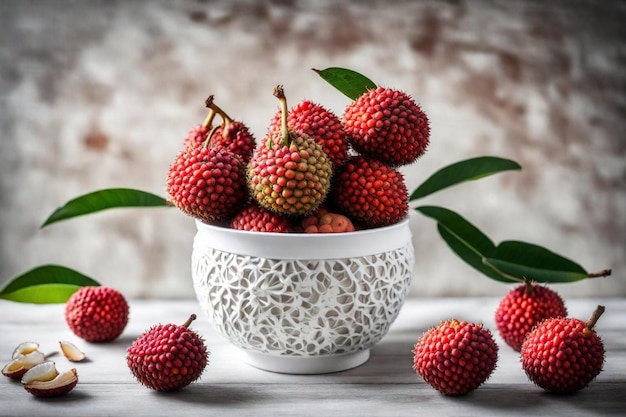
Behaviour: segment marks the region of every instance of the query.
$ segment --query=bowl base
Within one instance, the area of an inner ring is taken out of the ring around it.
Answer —
[[[343,371],[357,367],[368,361],[371,352],[367,349],[351,353],[322,355],[316,356],[282,356],[250,351],[241,351],[243,356],[243,361],[254,367],[263,370],[277,373],[292,374],[309,374],[309,375],[330,373]]]

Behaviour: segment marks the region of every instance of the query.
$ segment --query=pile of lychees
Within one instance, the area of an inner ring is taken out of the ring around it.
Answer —
[[[235,121],[214,103],[214,97],[210,95],[205,104],[211,110],[205,121],[190,131],[185,139],[183,148],[169,168],[166,184],[171,203],[190,216],[210,224],[226,224],[235,229],[262,232],[295,232],[314,233],[343,232],[391,225],[403,219],[408,214],[408,191],[399,167],[413,163],[424,153],[429,143],[430,131],[428,117],[408,94],[395,89],[379,87],[367,91],[348,105],[341,118],[322,105],[304,99],[289,110],[282,86],[277,86],[274,91],[281,108],[270,121],[266,134],[259,144],[244,122]],[[212,125],[217,115],[221,116],[221,124]]]
[[[602,341],[593,328],[604,311],[604,306],[599,306],[588,321],[567,317],[567,311],[563,299],[550,288],[527,281],[509,292],[499,303],[495,315],[497,329],[504,342],[520,354],[521,365],[529,380],[547,391],[562,394],[572,394],[588,386],[601,372],[605,361],[605,349]],[[445,395],[457,396],[466,394],[476,389],[488,379],[496,368],[498,360],[498,346],[491,332],[480,323],[471,323],[454,319],[449,319],[426,331],[419,339],[413,349],[413,363],[415,371],[431,386]]]

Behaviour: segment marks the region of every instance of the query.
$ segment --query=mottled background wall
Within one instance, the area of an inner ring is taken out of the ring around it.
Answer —
[[[292,104],[307,97],[341,113],[348,100],[323,82],[309,69],[342,66],[358,70],[382,85],[405,89],[425,108],[433,124],[430,150],[418,163],[403,169],[410,190],[441,166],[470,157],[488,154],[516,159],[524,170],[503,174],[433,195],[427,203],[445,205],[460,212],[495,240],[520,239],[543,245],[578,261],[590,271],[613,267],[614,277],[558,287],[564,295],[626,295],[624,272],[626,265],[626,97],[625,3],[620,1],[468,1],[427,2],[409,1],[285,1],[263,2],[219,1],[48,1],[2,0],[0,4],[0,283],[43,262],[65,264],[136,297],[193,297],[189,261],[194,226],[192,220],[174,209],[111,211],[58,224],[39,231],[39,225],[58,206],[77,195],[101,188],[122,186],[144,189],[164,196],[165,173],[188,130],[205,119],[204,98],[211,93],[230,115],[245,121],[260,139],[277,107],[272,88],[283,83]],[[413,295],[502,295],[507,287],[482,277],[458,259],[438,237],[434,223],[414,212],[411,219],[417,256]]]

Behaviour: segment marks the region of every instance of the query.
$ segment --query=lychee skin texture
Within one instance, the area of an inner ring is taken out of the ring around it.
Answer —
[[[538,386],[548,391],[565,394],[573,393],[586,387],[602,370],[604,362],[605,350],[601,339],[594,330],[588,328],[584,322],[578,319],[561,317],[547,319],[536,326],[527,336],[521,348],[521,358],[522,366],[529,379]]]
[[[185,149],[200,147],[206,142],[207,136],[211,129],[211,126],[206,126],[201,124],[201,125],[196,126],[190,130],[185,138],[183,143]]]
[[[248,197],[247,190],[245,165],[239,156],[222,148],[211,148],[201,147],[181,151],[176,158],[175,162],[170,166],[166,181],[166,191],[171,197],[171,203],[188,215],[208,223],[220,221],[233,216],[247,201]]]
[[[210,138],[209,145],[211,147],[222,147],[240,156],[245,165],[248,163],[252,155],[256,145],[255,138],[244,123],[239,121],[234,121],[227,124],[226,126],[217,128]]]
[[[286,233],[290,232],[292,228],[291,223],[287,218],[254,204],[250,204],[237,214],[231,221],[231,228],[238,230],[261,232]]]
[[[312,212],[319,207],[326,197],[329,190],[332,173],[332,164],[318,143],[310,137],[293,132],[289,132],[286,144],[281,144],[283,140],[279,133],[265,138],[260,146],[256,149],[248,166],[248,184],[250,195],[260,206],[277,213],[285,215],[304,215]]]
[[[156,325],[137,338],[127,350],[127,364],[136,379],[143,385],[149,388],[160,391],[170,391],[180,389],[190,384],[199,378],[207,365],[209,353],[202,339],[196,332],[182,325],[168,324],[164,325]]]
[[[301,135],[306,135],[311,137],[322,146],[323,151],[327,154],[334,167],[340,166],[347,157],[349,149],[349,142],[346,133],[339,117],[334,113],[323,106],[308,100],[303,100],[289,110],[287,119],[288,129],[296,132]],[[278,111],[271,122],[268,131],[268,136],[281,130],[281,111]]]
[[[65,319],[72,332],[88,342],[106,342],[113,341],[121,335],[128,322],[129,306],[124,296],[118,290],[105,286],[97,287],[82,287],[68,299],[65,309]]]
[[[534,284],[522,284],[509,292],[500,302],[495,314],[495,320],[499,334],[508,345],[519,352],[525,337],[535,325],[547,318],[567,316],[567,310],[562,299],[556,292],[545,286]]]
[[[478,324],[450,319],[425,332],[413,348],[414,360],[414,369],[424,380],[434,388],[444,394],[452,396],[464,395],[477,388],[487,380],[496,367],[498,358],[498,347],[495,342],[490,331]]]
[[[337,208],[350,218],[370,228],[390,225],[396,223],[405,217],[408,212],[408,191],[402,174],[393,168],[377,160],[358,155],[350,157],[339,170],[334,180],[333,200]]]
[[[401,91],[379,87],[365,93],[348,105],[343,115],[342,122],[353,148],[361,154],[378,159],[393,167],[410,164],[415,161],[426,151],[430,137],[430,129],[428,117],[409,95]]]

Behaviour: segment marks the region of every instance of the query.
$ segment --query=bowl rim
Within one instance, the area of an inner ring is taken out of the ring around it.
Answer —
[[[221,225],[207,224],[195,218],[197,231],[194,241],[194,250],[200,250],[201,246],[237,254],[273,259],[339,259],[371,255],[396,250],[402,248],[411,242],[412,236],[409,224],[409,215],[392,225],[341,233],[320,233],[316,234],[296,233],[258,232],[238,230]]]

